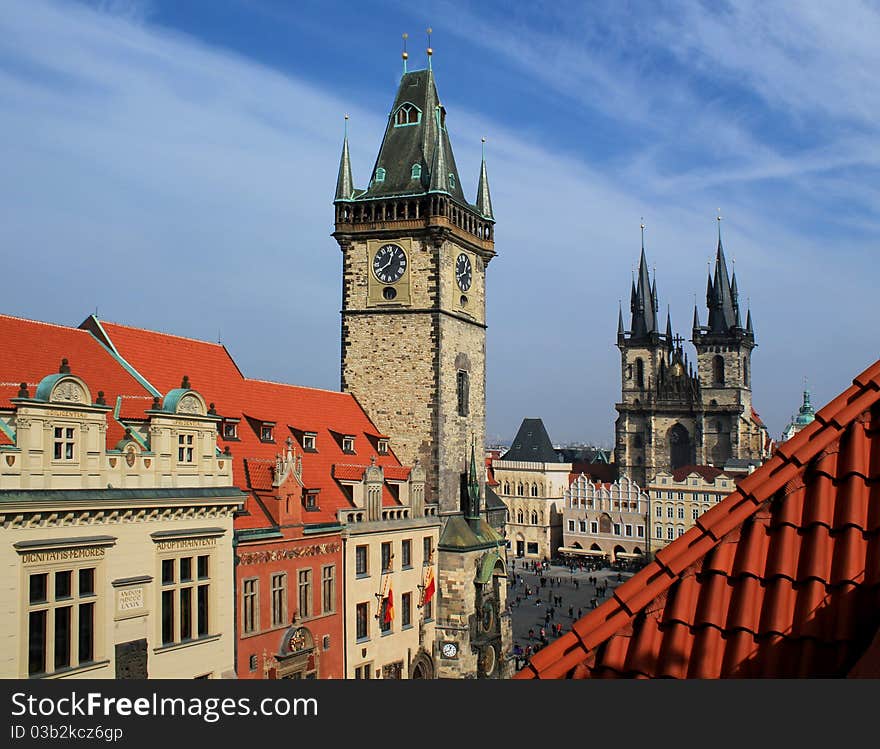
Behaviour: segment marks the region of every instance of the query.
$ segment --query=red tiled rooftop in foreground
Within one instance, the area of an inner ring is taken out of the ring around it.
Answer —
[[[692,529],[657,553],[655,560],[614,591],[614,597],[575,623],[570,632],[537,653],[516,678],[577,678],[880,677],[880,380],[880,360],[854,379],[852,386],[817,413],[815,421],[780,447],[769,461],[739,483],[737,491],[699,517]]]

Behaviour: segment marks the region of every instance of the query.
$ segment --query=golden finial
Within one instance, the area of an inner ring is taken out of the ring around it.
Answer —
[[[403,72],[406,73],[407,71],[407,64],[408,54],[406,46],[406,41],[408,38],[408,33],[405,32],[402,34],[403,44],[402,58],[403,62]]]
[[[428,26],[427,30],[427,39],[428,43],[427,50],[428,60],[428,64],[429,70],[431,67],[431,59],[433,52],[431,45],[431,40],[432,28]]]

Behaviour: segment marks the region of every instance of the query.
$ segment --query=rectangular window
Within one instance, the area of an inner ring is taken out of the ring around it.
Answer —
[[[322,566],[322,613],[326,614],[335,612],[335,565]]]
[[[302,438],[303,442],[303,449],[306,451],[313,452],[317,451],[316,444],[316,434],[312,433],[305,433]]]
[[[433,561],[433,541],[432,537],[428,536],[423,538],[423,547],[424,561],[429,563]]]
[[[677,536],[680,537],[685,533],[684,528],[679,527],[677,530]]]
[[[458,414],[461,416],[467,416],[469,413],[469,373],[460,369],[457,373],[457,388]]]
[[[355,552],[356,570],[356,576],[366,576],[368,573],[368,548],[366,545],[356,546]]]
[[[255,578],[243,580],[242,593],[242,605],[243,609],[242,618],[242,629],[244,633],[251,633],[256,631],[259,626],[259,611],[257,603],[258,591],[258,580]]]
[[[598,521],[590,521],[590,530],[591,534],[597,534],[598,532]]]
[[[672,505],[667,506],[667,517],[671,519],[674,518],[674,509]]]
[[[269,424],[262,424],[261,427],[260,437],[262,442],[274,442],[274,430],[273,425]]]
[[[530,542],[527,545],[527,553],[531,555],[538,555],[538,544]]]
[[[389,619],[388,614],[388,597],[384,597],[380,607],[379,628],[382,633],[390,632],[392,627],[392,619]],[[393,615],[393,609],[391,613]]]
[[[668,491],[667,494],[667,499],[671,500],[672,498],[673,500],[673,493],[672,491]]]
[[[403,627],[407,627],[411,625],[411,610],[412,594],[409,592],[405,592],[401,597],[401,624]]]
[[[365,602],[356,604],[356,638],[359,640],[363,640],[369,637],[368,620],[368,603]]]
[[[684,507],[678,507],[677,513],[679,519],[684,519],[685,513]]]
[[[624,535],[627,536],[631,537],[633,534],[633,526],[630,524],[626,524],[624,527]]]
[[[658,499],[662,499],[662,496],[663,492],[659,490],[658,489],[655,493],[656,498]]]
[[[369,664],[364,664],[355,668],[355,679],[371,679],[372,663]]]
[[[614,535],[619,536],[621,531],[621,527],[620,524],[616,523],[614,524],[613,525],[613,531]]]
[[[383,542],[381,545],[381,568],[383,572],[392,570],[392,546],[391,542]]]
[[[272,574],[271,579],[272,611],[272,626],[275,627],[281,626],[287,623],[287,574],[282,572]]]
[[[662,518],[662,507],[661,505],[657,505],[655,509],[655,513],[656,517],[661,518]]]
[[[579,524],[580,532],[585,533],[586,531],[586,521],[579,521]]]
[[[671,541],[674,537],[674,528],[671,526],[667,528],[667,539]]]
[[[698,518],[699,514],[699,509],[697,508],[693,508],[692,511],[692,519],[696,520]]]
[[[407,539],[402,541],[402,568],[410,568],[412,565],[411,544],[411,540]]]
[[[424,611],[424,617],[426,621],[431,621],[433,618],[432,612],[433,610],[433,600],[432,600],[425,603],[423,607]]]
[[[568,523],[568,529],[571,533],[575,531],[575,521],[573,520],[569,520]]]
[[[208,608],[210,587],[208,555],[188,556],[161,559],[161,569],[162,587],[160,596],[161,610],[161,632],[163,645],[171,644],[188,640],[208,634],[209,624]]]
[[[640,525],[639,524],[636,528],[637,533],[637,537],[642,538],[644,537],[644,526]]]
[[[237,423],[233,422],[223,422],[223,434],[224,438],[229,439],[237,439]]]
[[[28,634],[28,675],[44,674],[82,665],[93,661],[95,647],[94,582],[95,568],[82,568],[77,570],[58,570],[53,573],[33,573],[28,576],[28,608],[27,612]]]
[[[378,442],[378,446],[377,450],[380,455],[387,455],[389,451],[389,444],[387,439],[379,439]]]
[[[299,591],[299,609],[298,613],[299,617],[304,619],[312,616],[312,568],[300,569],[298,573]]]
[[[178,437],[178,463],[194,463],[194,434],[180,434]]]
[[[660,526],[656,526],[655,529],[655,535],[657,539],[661,539],[663,538],[663,534],[662,527]]]
[[[343,448],[343,452],[353,454],[355,451],[355,438],[352,436],[344,436],[342,443]]]
[[[54,460],[74,461],[75,429],[72,427],[54,427]]]
[[[684,492],[678,492],[678,500],[680,501],[684,501]]]

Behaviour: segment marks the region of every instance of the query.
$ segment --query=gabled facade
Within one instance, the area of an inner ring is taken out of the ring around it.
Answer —
[[[0,674],[5,678],[227,678],[234,675],[233,516],[244,504],[244,495],[233,485],[231,461],[216,451],[217,421],[200,393],[185,385],[154,396],[87,332],[0,315],[0,336],[4,341],[0,381],[21,383],[0,390],[0,430],[6,437],[0,448],[0,566],[8,583],[0,594],[0,606],[7,643],[0,654]],[[55,370],[43,369],[54,358]]]

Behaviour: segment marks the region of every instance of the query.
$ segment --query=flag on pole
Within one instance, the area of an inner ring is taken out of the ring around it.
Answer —
[[[433,567],[429,566],[427,570],[423,601],[425,605],[431,601],[435,593],[435,583]]]
[[[390,624],[393,620],[393,590],[389,587],[387,596],[385,600],[385,607],[384,624]]]

